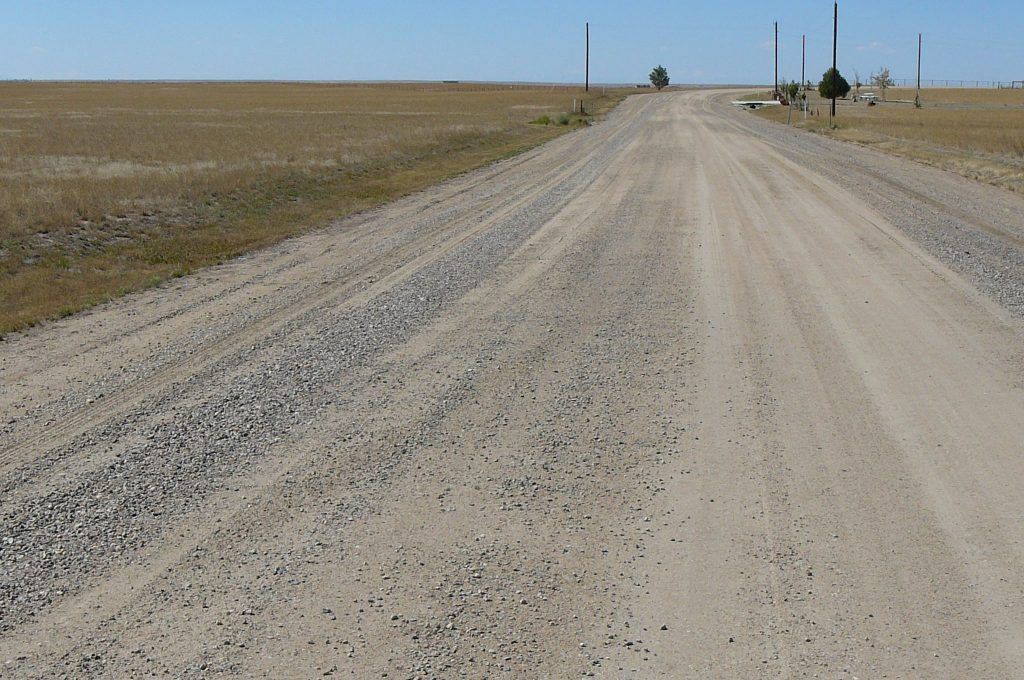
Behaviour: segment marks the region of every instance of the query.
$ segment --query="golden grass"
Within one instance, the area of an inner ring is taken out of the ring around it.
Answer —
[[[1024,193],[1024,90],[950,89],[922,89],[922,109],[917,109],[908,103],[898,103],[894,100],[913,101],[916,91],[908,89],[889,89],[886,94],[887,102],[871,107],[863,103],[839,102],[834,130],[828,127],[828,103],[811,93],[810,108],[821,113],[804,120],[797,108],[792,112],[795,125],[815,132],[878,149],[961,174],[966,177]],[[788,113],[784,107],[760,110],[757,114],[785,124]],[[861,92],[879,92],[866,86]]]
[[[1,83],[0,96],[0,334],[53,317],[277,241],[336,217],[376,205],[550,139],[571,126],[528,124],[545,114],[556,120],[581,94],[580,89],[466,85],[354,85],[211,83]],[[589,108],[602,112],[624,98],[625,90],[588,95]]]
[[[1024,90],[1020,89],[955,88],[923,88],[922,93],[922,103],[926,105],[969,104],[991,106],[1024,107]],[[891,100],[900,99],[913,101],[916,91],[911,88],[891,88],[886,91],[886,99]],[[868,86],[863,86],[862,92],[879,92]]]

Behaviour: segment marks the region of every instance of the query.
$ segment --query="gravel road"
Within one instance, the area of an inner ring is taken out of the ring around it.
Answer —
[[[7,677],[725,677],[1019,677],[1024,655],[1024,199],[951,175],[773,125],[729,108],[718,92],[679,92],[631,97],[604,122],[517,157],[274,248],[0,341],[0,675]]]

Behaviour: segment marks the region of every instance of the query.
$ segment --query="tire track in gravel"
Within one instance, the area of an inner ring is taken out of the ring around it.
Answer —
[[[800,383],[817,372],[822,383],[780,389],[788,368],[808,359],[799,356],[774,364],[769,360],[763,383],[784,417],[776,426],[784,431],[799,417],[793,413],[802,393],[813,386],[840,415],[846,407],[861,411],[854,417],[831,415],[839,430],[830,444],[845,456],[829,464],[835,474],[858,465],[857,444],[888,454],[863,467],[864,476],[876,475],[866,489],[859,483],[847,483],[828,493],[844,522],[828,516],[830,508],[814,508],[819,537],[830,523],[848,542],[823,549],[806,529],[778,524],[784,541],[773,553],[789,557],[780,562],[789,614],[799,616],[790,627],[788,650],[799,650],[793,665],[804,669],[846,663],[879,673],[900,666],[893,658],[874,657],[874,648],[826,649],[837,642],[857,635],[848,615],[866,606],[877,611],[890,604],[885,616],[897,630],[911,629],[889,654],[912,656],[906,667],[929,675],[943,671],[951,660],[997,678],[1020,659],[1020,620],[1006,612],[1006,603],[1019,599],[1020,589],[1009,574],[1022,557],[1010,537],[989,541],[982,537],[1009,531],[1005,509],[1017,503],[1004,489],[997,470],[1014,460],[1005,444],[1019,424],[1002,412],[1014,404],[1013,387],[992,379],[991,372],[972,386],[963,378],[954,382],[1002,395],[994,412],[959,407],[961,428],[974,432],[979,418],[991,429],[992,451],[975,459],[965,484],[966,469],[939,473],[935,461],[905,445],[906,440],[949,429],[949,416],[932,420],[957,391],[950,383],[922,396],[917,377],[904,381],[886,378],[914,361],[914,353],[933,353],[918,375],[943,364],[950,373],[962,370],[951,347],[972,355],[990,334],[1004,337],[1020,331],[1007,315],[851,195],[788,160],[760,153],[757,143],[729,144],[727,136],[708,134],[719,150],[711,156],[728,164],[732,202],[716,201],[740,212],[726,223],[750,226],[732,239],[740,243],[750,266],[744,276],[757,281],[744,297],[758,303],[748,332],[768,343],[763,351],[742,352],[747,364],[774,353],[792,354],[791,347],[809,347],[809,365],[795,376]],[[762,433],[778,463],[762,475],[777,488],[766,496],[779,502],[791,497],[794,508],[767,513],[778,522],[794,512],[807,488],[836,483],[808,472],[823,463],[802,460],[791,452],[804,443],[795,430],[782,440]],[[912,543],[899,530],[865,540],[845,526],[872,501],[880,504],[876,526],[906,524]],[[877,397],[864,394],[875,380],[892,383],[881,393],[900,391],[916,413],[884,427],[894,406],[876,406]],[[847,600],[845,594],[877,581],[902,581],[900,588],[888,594],[889,600],[869,604],[864,594]],[[869,571],[862,568],[882,541],[907,558],[903,564],[875,563]],[[815,604],[817,588],[801,598],[801,586],[820,578],[823,564],[833,592],[831,601]],[[999,341],[989,346],[988,361],[1014,373],[1021,367]],[[945,611],[959,612],[956,624],[921,630],[921,620],[939,620]],[[863,306],[848,310],[835,301],[863,296]],[[891,342],[906,347],[908,357],[894,360]],[[840,308],[860,323],[837,322]],[[815,229],[814,215],[836,216]],[[866,378],[859,387],[854,367],[859,363]],[[871,313],[869,304],[898,307]],[[874,351],[850,350],[859,343],[868,344]],[[912,322],[929,330],[903,331]],[[786,337],[787,325],[799,331],[797,337]],[[888,335],[872,337],[881,327],[890,329]],[[877,622],[863,630],[877,636]],[[788,472],[773,481],[772,469]],[[891,363],[881,371],[873,362]],[[957,440],[948,430],[944,442]],[[824,256],[845,255],[844,262]]]

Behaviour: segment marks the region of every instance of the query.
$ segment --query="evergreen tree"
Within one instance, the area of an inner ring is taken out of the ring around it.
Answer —
[[[659,91],[668,86],[670,81],[667,69],[659,64],[652,71],[649,76],[651,82]]]

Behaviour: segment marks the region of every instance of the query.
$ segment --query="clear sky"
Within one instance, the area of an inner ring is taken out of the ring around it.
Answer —
[[[419,1],[399,0],[1,0],[0,5],[0,79],[190,79],[433,80],[444,79],[561,82],[582,81],[583,22],[591,21],[591,82],[642,82],[653,65],[663,63],[677,83],[767,83],[772,81],[772,22],[780,21],[780,75],[799,79],[801,33],[808,33],[808,78],[816,79],[830,63],[832,0],[777,1],[595,0]],[[898,78],[914,76],[917,32],[925,33],[925,79],[1024,80],[1024,4],[1020,0],[999,2],[849,0],[840,3],[839,67],[848,76],[856,69],[864,76],[884,65]]]

